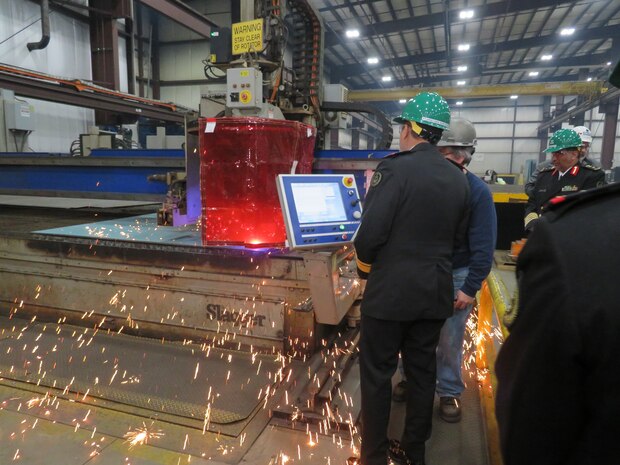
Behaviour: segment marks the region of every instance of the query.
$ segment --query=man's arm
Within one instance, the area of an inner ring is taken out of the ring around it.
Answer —
[[[399,204],[400,190],[396,179],[387,163],[383,162],[378,167],[373,177],[363,205],[364,209],[361,223],[354,241],[359,276],[364,279],[368,277],[378,252],[387,241],[389,237],[393,220]]]
[[[524,189],[526,194],[528,197],[533,195],[535,183],[538,178],[543,163],[539,163],[536,167],[534,171],[531,175],[528,181],[525,185]]]
[[[571,253],[557,248],[548,221],[541,219],[521,254],[518,262],[519,292],[519,309],[510,334],[499,353],[496,365],[498,384],[496,410],[505,465],[543,465],[566,463],[584,421],[584,402],[589,402],[584,393],[584,369],[580,361],[581,342],[576,319],[576,312],[571,305],[569,284],[570,274],[562,260],[562,253]]]
[[[469,223],[468,236],[470,255],[468,266],[469,270],[468,275],[463,285],[460,290],[465,294],[473,299],[480,288],[483,280],[487,277],[491,269],[493,262],[493,255],[495,247],[497,235],[497,223],[495,207],[492,196],[489,190],[486,186],[482,186],[483,188],[473,209],[472,209]]]

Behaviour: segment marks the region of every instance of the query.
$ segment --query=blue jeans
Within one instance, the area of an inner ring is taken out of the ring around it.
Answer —
[[[447,396],[459,398],[465,387],[462,377],[463,343],[464,339],[465,326],[472,309],[472,305],[468,305],[467,308],[455,311],[453,315],[445,321],[441,331],[440,338],[437,350],[437,381],[436,392],[439,397],[443,397]],[[453,282],[455,293],[461,288],[468,274],[468,267],[453,270]]]
[[[447,396],[459,398],[465,387],[462,378],[461,368],[463,356],[463,342],[466,323],[473,306],[471,305],[466,308],[461,310],[455,310],[454,315],[446,320],[441,330],[439,342],[437,349],[437,377],[436,392],[439,397],[443,397]],[[468,273],[468,267],[453,269],[453,282],[455,297],[456,299],[456,293],[463,285]],[[402,376],[403,380],[406,380],[401,360],[399,360],[399,370]]]

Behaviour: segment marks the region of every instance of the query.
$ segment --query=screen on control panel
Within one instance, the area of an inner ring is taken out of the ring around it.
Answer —
[[[302,224],[346,221],[347,218],[338,183],[291,183],[291,187],[297,212],[299,223]]]

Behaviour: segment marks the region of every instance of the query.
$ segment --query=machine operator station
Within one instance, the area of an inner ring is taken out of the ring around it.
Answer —
[[[515,287],[514,268],[524,237],[525,182],[544,158],[540,151],[557,128],[591,127],[590,156],[613,182],[618,96],[605,85],[603,74],[612,51],[604,39],[620,36],[608,11],[599,4],[564,12],[561,2],[519,5],[483,1],[481,9],[460,9],[451,4],[427,6],[415,1],[342,2],[298,0],[248,1],[37,1],[5,0],[0,13],[0,379],[0,464],[99,464],[302,465],[352,464],[360,451],[360,391],[358,346],[365,281],[357,276],[354,244],[374,170],[383,158],[398,151],[400,125],[392,121],[417,92],[429,89],[446,97],[452,115],[470,119],[479,133],[469,170],[486,181],[494,199],[499,229],[494,268],[479,294],[466,337],[463,422],[449,425],[434,417],[427,463],[500,465],[492,386],[494,357],[506,333],[501,321]],[[520,17],[543,18],[552,9],[549,25],[528,38]],[[404,424],[404,405],[393,403],[389,435],[398,439]],[[560,15],[582,34],[546,34]],[[527,58],[545,46],[551,58]],[[600,24],[586,28],[582,19],[595,16]],[[585,56],[579,41],[592,41]],[[522,75],[529,67],[538,77]]]

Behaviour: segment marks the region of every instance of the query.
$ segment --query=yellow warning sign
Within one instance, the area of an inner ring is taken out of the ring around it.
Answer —
[[[232,24],[232,53],[236,55],[248,52],[250,51],[257,52],[261,51],[263,47],[263,18],[254,20]]]

